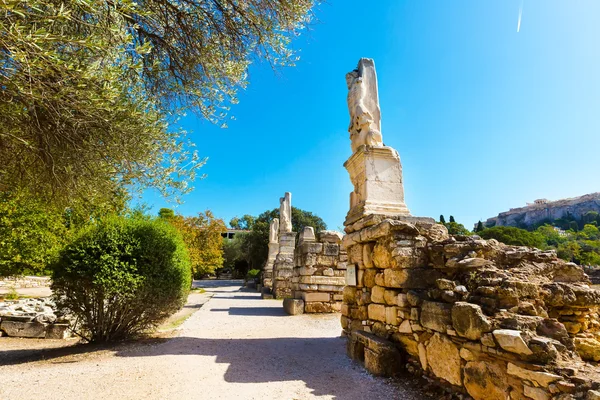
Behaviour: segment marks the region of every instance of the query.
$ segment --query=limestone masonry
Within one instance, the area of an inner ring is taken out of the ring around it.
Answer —
[[[293,274],[295,241],[296,233],[292,232],[291,211],[291,193],[286,192],[283,198],[280,199],[280,210],[278,244],[278,252],[275,258],[273,269],[273,277],[272,292],[274,297],[278,299],[291,298],[292,294],[291,279]]]
[[[400,168],[393,168],[394,161],[377,162],[379,143],[352,145],[351,161],[360,152],[373,154],[375,161],[365,163],[371,169],[368,174],[349,169],[355,192],[342,243],[347,252],[346,276],[348,284],[343,291],[341,325],[347,337],[348,354],[365,365],[372,374],[390,376],[405,368],[421,375],[454,393],[469,396],[476,400],[537,399],[600,399],[600,372],[595,362],[600,361],[600,321],[598,315],[600,292],[590,287],[588,279],[580,266],[558,259],[554,252],[504,245],[495,240],[483,240],[477,236],[449,236],[446,228],[430,219],[410,216],[404,205]],[[374,72],[373,60],[361,59],[358,71],[367,66]],[[395,179],[377,179],[392,168]],[[383,197],[391,210],[381,207]],[[367,184],[373,185],[369,191],[360,191]]]
[[[345,249],[341,246],[342,234],[335,231],[321,231],[316,237],[312,227],[306,227],[300,235],[299,242],[295,252],[295,265],[292,279],[293,299],[284,299],[284,308],[287,313],[293,315],[303,313],[319,313],[340,312],[342,303],[342,292],[345,285],[345,279],[347,255]]]
[[[547,219],[559,219],[569,214],[579,220],[586,212],[591,211],[600,212],[600,192],[577,197],[555,201],[550,201],[543,199],[537,200],[533,203],[523,207],[511,209],[509,211],[501,213],[496,217],[487,219],[484,226],[531,226],[542,222]]]

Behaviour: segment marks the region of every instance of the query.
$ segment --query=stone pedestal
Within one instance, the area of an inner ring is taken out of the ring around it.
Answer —
[[[264,266],[263,271],[263,288],[271,290],[273,285],[273,273],[274,265],[277,255],[279,251],[279,243],[269,243],[268,248],[268,258]]]
[[[278,299],[288,298],[292,298],[292,280],[294,265],[294,253],[296,232],[280,232],[279,237],[279,252],[276,257],[273,270],[273,285],[272,289],[274,297]]]
[[[398,215],[411,215],[404,201],[404,196],[401,161],[397,151],[390,147],[376,147],[363,145],[343,164],[349,173],[354,189],[350,197],[350,210],[346,216],[345,225],[351,224],[365,216],[373,214],[382,214],[391,216]]]

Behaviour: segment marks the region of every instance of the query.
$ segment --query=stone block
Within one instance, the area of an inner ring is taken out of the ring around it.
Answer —
[[[445,333],[447,330],[447,326],[452,325],[451,309],[452,305],[444,303],[424,301],[421,308],[420,322],[422,326],[436,331]]]
[[[400,325],[398,331],[400,332],[398,333],[412,334],[412,330],[411,325],[409,320],[404,320]]]
[[[587,391],[586,400],[600,400],[600,391],[592,390]]]
[[[509,389],[508,380],[506,374],[500,366],[487,362],[480,361],[476,362],[468,362],[463,369],[465,389],[474,400],[506,400],[509,395]]]
[[[328,243],[341,244],[343,235],[339,232],[331,230],[326,230],[318,233],[318,240],[324,243]]]
[[[524,380],[535,381],[540,385],[546,387],[550,384],[563,378],[562,376],[542,371],[534,371],[525,369],[518,366],[514,364],[509,362],[507,368],[507,373],[511,375],[515,376]]]
[[[364,263],[366,269],[376,268],[375,267],[372,257],[372,253],[374,245],[373,243],[368,243],[363,246],[363,265]]]
[[[339,245],[336,244],[326,243],[323,246],[323,254],[326,256],[330,256],[337,257],[339,254]]]
[[[334,272],[335,271],[331,268],[327,268],[322,271],[322,275],[325,276],[331,277],[335,275]]]
[[[413,338],[403,335],[399,335],[397,339],[398,339],[401,344],[403,349],[409,354],[415,357],[419,357],[418,344]]]
[[[305,304],[303,300],[299,299],[295,299],[287,298],[283,300],[283,307],[285,312],[290,315],[296,315],[303,314],[304,312],[304,308]]]
[[[48,339],[65,339],[70,337],[69,324],[61,324],[58,323],[54,324],[49,324],[46,329],[46,333],[45,338]]]
[[[384,305],[380,304],[369,304],[368,307],[368,315],[370,320],[385,322],[386,320],[386,310],[385,312],[386,307]]]
[[[368,288],[372,288],[376,285],[375,280],[376,275],[378,270],[374,269],[366,269],[363,276],[363,285]]]
[[[331,306],[332,305],[328,302],[306,302],[304,308],[305,312],[308,313],[329,313],[334,311]]]
[[[403,308],[405,307],[409,307],[409,304],[407,299],[407,295],[403,293],[399,293],[397,299],[397,304],[398,306]]]
[[[46,324],[35,322],[27,322],[9,321],[3,320],[0,324],[0,329],[5,332],[9,336],[13,337],[36,338],[45,338],[46,334]]]
[[[501,347],[506,351],[518,354],[525,355],[529,355],[534,354],[528,347],[521,336],[520,332],[516,330],[503,329],[499,329],[492,332],[496,340]]]
[[[385,302],[384,296],[385,290],[385,288],[378,286],[373,286],[371,290],[371,302],[375,303],[384,304]]]
[[[318,286],[317,290],[321,292],[334,292],[338,293],[342,292],[344,286],[332,285],[318,285]]]
[[[583,360],[593,361],[597,362],[600,361],[600,341],[593,338],[585,338],[576,337],[574,340],[575,347],[577,352]]]
[[[524,385],[524,394],[525,396],[534,400],[550,400],[550,394],[546,391],[544,389],[531,387],[531,386]]]
[[[483,333],[490,332],[492,328],[491,324],[481,310],[479,305],[463,302],[456,302],[452,308],[451,314],[452,320],[452,326],[459,336],[465,337],[471,340],[478,340],[482,337]]]
[[[458,349],[454,343],[444,335],[436,333],[430,340],[426,348],[427,352],[427,359],[432,361],[430,365],[430,368],[434,375],[449,382],[451,385],[462,386],[461,375],[461,361]]]
[[[317,291],[319,287],[319,285],[313,284],[298,284],[298,290],[307,291]]]
[[[366,369],[372,374],[376,376],[383,376],[388,377],[396,375],[402,369],[402,358],[400,353],[394,344],[386,340],[369,333],[363,332],[352,333],[359,335],[359,339],[364,345],[364,364]]]
[[[343,302],[349,304],[355,304],[356,302],[357,287],[348,286],[345,286],[343,289]]]
[[[316,301],[321,302],[329,302],[330,300],[330,294],[328,293],[310,293],[302,292],[301,295],[301,299],[305,301],[306,302],[312,302]]]
[[[341,311],[342,315],[347,317],[350,316],[350,307],[346,304],[342,304],[341,309]]]
[[[299,275],[302,276],[311,276],[315,274],[317,270],[316,268],[310,267],[299,267],[301,268],[296,268],[295,272]]]
[[[318,254],[316,253],[321,253],[323,249],[323,243],[319,243],[303,242],[300,248],[301,253],[313,253]]]
[[[384,291],[384,298],[385,304],[392,306],[398,305],[397,304],[397,297],[399,293],[399,291],[395,290],[388,290],[390,289]]]
[[[301,276],[299,282],[302,284],[330,285],[345,286],[345,278],[341,277],[337,277],[315,276]]]
[[[386,315],[386,317],[385,322],[390,325],[397,326],[399,325],[398,314],[398,312],[397,307],[393,306],[389,307],[386,307],[385,311]]]
[[[390,288],[421,289],[426,289],[432,286],[437,279],[441,277],[441,273],[439,271],[428,268],[414,268],[412,269],[398,269],[400,270],[388,269],[384,269],[384,280],[385,284],[383,286]]]

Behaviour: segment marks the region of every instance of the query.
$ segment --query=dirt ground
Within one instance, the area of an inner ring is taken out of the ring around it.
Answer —
[[[239,282],[211,281],[197,286],[206,286],[207,302],[201,306],[198,299],[191,309],[196,310],[170,337],[156,338],[115,345],[79,345],[76,340],[67,341],[0,338],[0,399],[269,399],[427,399],[412,379],[393,381],[372,377],[360,366],[348,359],[345,353],[345,339],[340,337],[339,314],[286,316],[279,300],[262,300],[257,293],[241,290]]]

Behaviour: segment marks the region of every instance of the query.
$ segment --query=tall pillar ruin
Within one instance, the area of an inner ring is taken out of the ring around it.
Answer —
[[[585,361],[600,362],[600,292],[590,287],[588,278],[580,266],[558,259],[555,252],[505,245],[495,240],[484,240],[477,236],[449,235],[447,229],[430,218],[411,217],[405,205],[400,160],[396,151],[383,145],[374,62],[369,59],[361,59],[357,69],[347,74],[352,156],[345,164],[354,185],[342,243],[348,254],[341,323],[347,338],[347,350],[350,357],[363,363],[370,372],[377,375],[396,375],[404,366],[451,392],[467,395],[475,400],[508,399],[600,399],[600,379],[595,365]]]
[[[262,292],[263,298],[272,297],[273,277],[273,273],[275,260],[279,251],[279,218],[274,218],[270,224],[268,251],[268,257],[263,268],[263,285]]]
[[[272,291],[275,298],[280,299],[292,297],[292,280],[294,264],[294,254],[296,233],[292,231],[292,217],[291,192],[286,192],[284,197],[280,198],[280,217],[279,221],[278,252],[274,262],[273,275],[273,284]]]

